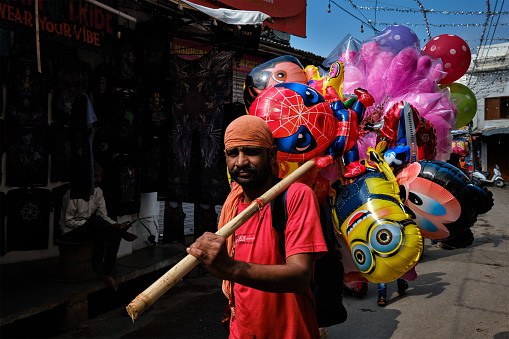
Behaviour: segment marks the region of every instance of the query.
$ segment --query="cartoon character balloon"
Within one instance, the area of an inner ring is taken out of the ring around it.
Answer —
[[[343,63],[339,62],[333,62],[329,69],[329,74],[323,77],[320,77],[318,69],[316,66],[308,65],[304,70],[305,73],[308,80],[308,85],[318,91],[327,99],[327,88],[332,87],[341,100],[343,100],[342,93],[342,86],[344,78],[344,70]]]
[[[375,283],[392,281],[398,278],[416,264],[423,247],[422,237],[414,221],[405,213],[405,209],[399,198],[399,190],[391,170],[371,148],[370,153],[370,159],[380,165],[381,172],[367,172],[358,177],[338,194],[334,207],[334,214],[336,218],[335,226],[337,231],[342,234],[350,249],[353,260],[361,274],[370,281]]]
[[[477,101],[474,93],[466,86],[462,84],[456,83],[452,83],[445,85],[440,85],[440,89],[449,88],[452,101],[456,106],[457,110],[456,122],[456,126],[460,128],[468,124],[474,117],[476,113],[477,109]]]
[[[493,205],[492,193],[482,188],[472,184],[467,176],[454,166],[444,162],[432,160],[425,160],[409,165],[397,174],[402,200],[411,211],[411,215],[420,229],[423,236],[427,238],[439,240],[452,239],[471,227],[475,222],[478,214],[485,213],[489,211]]]
[[[263,118],[268,124],[274,134],[274,142],[278,148],[278,159],[282,161],[301,162],[306,161],[324,152],[332,158],[343,156],[353,149],[358,138],[359,130],[358,124],[365,110],[365,103],[372,104],[372,97],[366,92],[361,90],[357,91],[358,97],[349,109],[345,108],[341,100],[337,98],[331,103],[327,102],[319,92],[304,84],[288,82],[269,87],[260,94],[253,103],[250,109],[250,114]],[[352,155],[352,159],[356,158]]]
[[[401,165],[406,165],[406,162],[413,162],[424,159],[434,159],[436,154],[436,134],[433,125],[427,120],[421,117],[417,109],[406,101],[400,101],[395,104],[388,110],[383,119],[384,123],[377,138],[377,144],[381,142],[386,143],[387,152],[385,152],[384,157],[385,161],[391,166],[397,167]],[[407,151],[407,156],[402,158]]]
[[[470,65],[471,57],[470,47],[468,45],[462,38],[452,34],[442,34],[432,39],[424,46],[423,51],[433,56],[442,60],[444,70],[448,74],[438,82],[441,84],[448,84],[457,80],[466,73]]]
[[[289,55],[284,55],[264,63],[254,68],[247,76],[244,85],[244,100],[247,112],[249,112],[250,106],[259,94],[266,88],[285,82],[291,82],[307,84],[307,79],[303,70],[304,68],[297,58]]]
[[[265,89],[254,101],[250,109],[250,114],[263,118],[268,124],[274,134],[274,142],[278,148],[278,159],[299,162],[309,160],[326,149],[335,137],[336,119],[328,102],[315,90],[303,84],[297,83],[283,83]]]

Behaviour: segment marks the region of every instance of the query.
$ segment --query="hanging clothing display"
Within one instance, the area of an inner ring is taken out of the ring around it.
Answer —
[[[51,167],[50,180],[51,182],[66,181],[70,181],[70,161],[71,135],[69,126],[59,122],[55,121],[50,124],[50,139],[49,152],[51,155]]]
[[[104,192],[108,213],[112,213],[116,216],[131,214],[136,214],[140,212],[141,201],[140,186],[140,164],[137,156],[125,154],[121,154],[113,157],[112,174],[110,178],[104,180]]]
[[[226,172],[222,166],[225,162],[223,153],[221,136],[223,125],[223,107],[225,103],[231,102],[232,94],[232,53],[213,50],[199,59],[189,61],[173,55],[170,61],[171,78],[175,80],[175,87],[172,104],[172,131],[169,158],[173,160],[169,164],[168,195],[165,200],[219,204],[223,203],[229,191]],[[191,176],[192,161],[191,156],[192,143],[198,139],[191,137],[198,135],[201,161],[194,161],[202,166],[200,178]],[[201,184],[201,192],[190,191],[189,186],[198,180]]]
[[[141,131],[143,136],[169,136],[171,131],[171,102],[169,93],[171,84],[168,80],[147,79],[143,79],[140,88],[140,96]]]
[[[164,201],[166,193],[166,189],[167,171],[168,167],[167,163],[168,159],[167,155],[168,149],[167,145],[168,141],[168,137],[160,137],[155,135],[153,136],[145,136],[142,138],[141,165],[141,173],[140,188],[142,193],[154,192],[158,192],[158,200]]]
[[[6,185],[11,187],[42,186],[46,186],[48,179],[48,125],[42,125],[37,127],[15,128],[8,128],[7,135],[6,179]]]
[[[23,188],[8,191],[7,195],[8,211],[7,219],[6,242],[7,251],[22,251],[48,249],[49,233],[49,215],[51,204],[51,194],[49,190],[36,188],[33,189]]]
[[[124,26],[119,29],[119,39],[116,40],[115,51],[115,87],[122,89],[132,89],[134,90],[138,88],[140,62],[139,59],[139,51],[136,42],[136,38],[133,30]]]
[[[137,153],[139,150],[139,135],[140,115],[138,97],[132,90],[120,90],[116,91],[112,99],[115,104],[115,110],[113,111],[114,119],[111,124],[112,141],[114,141],[113,148],[113,153]]]
[[[69,124],[71,117],[73,105],[76,99],[83,93],[89,93],[92,74],[91,68],[89,64],[79,60],[77,51],[64,49],[63,53],[58,55],[59,57],[55,62],[55,67],[53,85],[52,117],[54,121],[58,121],[65,124]]]
[[[93,139],[92,147],[93,151],[94,161],[100,164],[105,172],[111,168],[112,161],[114,153],[115,153],[114,146],[115,141],[113,133],[112,134],[113,128],[109,125],[102,125],[95,131]]]
[[[7,87],[6,118],[6,122],[10,128],[27,127],[34,127],[47,124],[48,118],[48,93],[49,83],[45,76],[48,72],[48,66],[44,62],[44,69],[45,73],[39,73],[36,60],[27,60],[19,58],[13,58],[10,63],[11,69],[9,73],[11,78]]]
[[[114,72],[115,74],[114,66],[110,63],[103,62],[95,68],[94,72],[92,85],[93,93],[93,105],[96,116],[100,125],[109,124],[113,119],[113,113],[115,109],[114,102],[111,100],[114,92]]]
[[[92,142],[91,138],[92,124],[97,121],[92,105],[87,95],[82,93],[74,102],[72,112],[70,119],[71,141],[71,150],[70,165],[71,169],[70,188],[71,199],[81,199],[88,201],[94,190],[94,174],[93,165]]]

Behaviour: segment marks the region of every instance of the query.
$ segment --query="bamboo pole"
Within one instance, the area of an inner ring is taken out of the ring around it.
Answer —
[[[197,265],[199,264],[200,260],[189,254],[175,265],[155,282],[144,291],[137,296],[126,308],[133,321],[142,313]],[[296,181],[315,166],[315,159],[311,159],[298,168],[263,194],[259,199],[262,200],[264,205],[270,203],[275,197],[281,193],[292,183]],[[232,234],[242,225],[255,214],[259,211],[259,204],[254,200],[246,209],[216,232],[216,234],[226,237]]]

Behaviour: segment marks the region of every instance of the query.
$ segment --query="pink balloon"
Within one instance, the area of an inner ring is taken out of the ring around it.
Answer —
[[[439,84],[448,84],[455,81],[465,74],[469,67],[471,59],[471,53],[468,44],[461,38],[455,35],[449,34],[442,34],[432,39],[424,46],[423,51],[433,56],[442,60],[443,64],[443,70],[448,73],[444,78],[440,80]]]

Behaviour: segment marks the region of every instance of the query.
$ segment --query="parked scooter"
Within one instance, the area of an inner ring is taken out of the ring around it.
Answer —
[[[494,184],[498,187],[503,187],[505,186],[505,182],[501,175],[498,165],[494,165],[493,175],[491,179],[489,179],[489,172],[474,170],[472,174],[472,178],[476,184],[482,185],[487,184]]]

